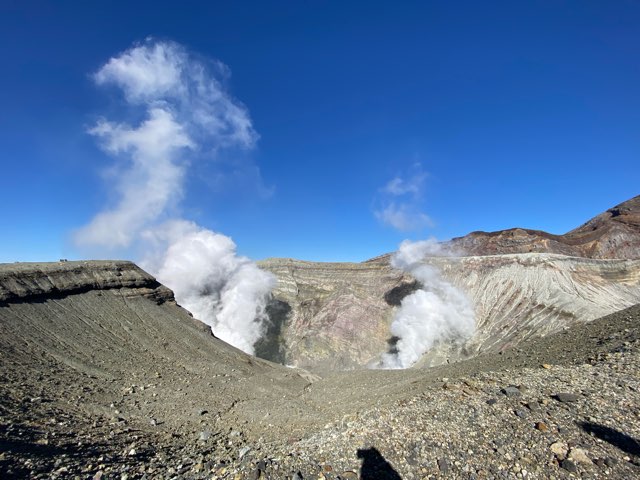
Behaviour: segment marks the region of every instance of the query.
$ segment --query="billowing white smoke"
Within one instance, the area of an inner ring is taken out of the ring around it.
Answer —
[[[420,284],[420,289],[404,298],[395,314],[391,327],[391,334],[398,339],[392,351],[382,356],[382,368],[408,368],[418,361],[423,354],[438,344],[445,341],[467,339],[473,334],[475,327],[474,313],[470,301],[462,291],[442,278],[440,271],[435,267],[422,263],[423,259],[428,256],[443,256],[447,254],[434,239],[416,242],[404,241],[392,258],[391,265],[412,275]]]
[[[222,63],[201,60],[178,43],[148,40],[108,60],[93,77],[97,85],[113,85],[121,90],[129,114],[137,121],[132,124],[101,119],[88,132],[100,139],[103,149],[119,161],[109,172],[115,196],[114,204],[98,213],[89,224],[74,232],[74,241],[79,248],[94,255],[110,255],[124,251],[145,252],[141,264],[174,291],[177,300],[197,317],[210,325],[217,336],[249,353],[253,353],[253,345],[263,332],[264,309],[276,279],[245,257],[237,256],[235,243],[229,238],[177,217],[179,203],[185,196],[184,186],[188,168],[193,162],[211,160],[222,149],[251,149],[257,138],[246,108],[230,96],[222,84],[229,71]],[[256,166],[248,163],[246,170],[255,177]]]
[[[248,258],[236,255],[236,244],[228,237],[197,226],[193,222],[176,221],[168,223],[163,229],[145,233],[150,245],[158,242],[170,245],[159,255],[153,255],[143,261],[141,266],[154,272],[159,281],[172,287],[179,303],[199,319],[210,325],[216,336],[248,353],[253,353],[253,345],[264,333],[266,315],[265,311],[268,294],[277,282],[273,275],[260,269]]]

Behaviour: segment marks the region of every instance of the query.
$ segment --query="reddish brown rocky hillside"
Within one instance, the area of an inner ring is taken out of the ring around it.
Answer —
[[[517,228],[493,232],[473,232],[465,236],[452,239],[451,245],[462,250],[468,255],[486,255],[537,252],[553,253],[592,258],[622,258],[629,259],[640,258],[640,196],[637,196],[598,215],[579,227],[563,235],[554,235],[543,231]]]

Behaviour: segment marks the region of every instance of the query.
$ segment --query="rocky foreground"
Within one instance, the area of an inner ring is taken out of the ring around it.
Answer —
[[[425,370],[341,372],[319,379],[300,370],[290,369],[251,358],[214,338],[175,303],[169,292],[132,264],[125,262],[22,266],[21,272],[6,266],[0,269],[0,410],[0,478],[66,478],[123,479],[146,478],[242,479],[275,478],[314,479],[393,478],[639,478],[640,474],[640,305],[500,353],[483,354],[469,361]]]

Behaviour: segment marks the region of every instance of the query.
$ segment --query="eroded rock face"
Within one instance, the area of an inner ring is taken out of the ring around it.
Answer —
[[[423,358],[422,365],[437,364],[446,359],[457,360],[480,353],[501,351],[525,343],[528,339],[552,334],[577,323],[590,321],[640,302],[640,260],[599,260],[548,254],[514,254],[510,255],[463,257],[459,258],[433,258],[426,261],[441,269],[444,277],[467,293],[474,306],[477,330],[473,338],[458,350],[435,349]]]
[[[272,272],[278,277],[278,284],[275,290],[272,305],[278,305],[280,316],[271,316],[272,322],[278,323],[278,347],[279,357],[267,354],[267,358],[295,365],[306,365],[317,370],[344,369],[359,368],[377,358],[378,353],[385,350],[388,337],[393,305],[399,304],[400,299],[415,287],[415,281],[385,264],[308,262],[289,259],[270,259],[258,263],[260,267]],[[260,344],[255,348],[259,355],[265,353]]]
[[[511,255],[428,258],[424,261],[439,268],[444,278],[463,290],[474,304],[477,330],[472,339],[464,345],[441,345],[427,353],[418,366],[430,366],[458,360],[484,352],[495,352],[516,346],[527,339],[551,334],[578,322],[589,321],[640,302],[640,260],[603,260],[532,253]],[[387,350],[393,313],[402,298],[411,293],[418,287],[414,279],[380,261],[366,263],[319,263],[282,259],[269,259],[259,265],[278,276],[279,283],[274,292],[275,301],[287,303],[286,319],[279,318],[279,348],[288,363],[305,368],[317,370],[363,368],[375,361]]]
[[[494,232],[473,232],[463,237],[453,239],[450,243],[452,247],[459,249],[470,255],[489,255],[515,253],[544,252],[592,258],[640,258],[640,196],[637,196],[598,215],[579,227],[563,235],[555,235],[542,231],[517,228]]]
[[[48,297],[63,296],[87,292],[91,290],[130,289],[137,290],[136,294],[145,295],[151,295],[162,301],[175,301],[171,290],[161,284],[153,277],[133,263],[128,261],[78,261],[72,262],[62,261],[47,263],[26,263],[0,264],[0,304],[10,302],[29,301],[39,297]]]
[[[453,361],[487,351],[495,352],[517,345],[530,337],[548,335],[574,323],[589,321],[640,302],[640,195],[599,215],[564,235],[553,235],[545,232],[518,228],[496,232],[475,232],[448,242],[445,247],[461,256],[424,259],[442,270],[444,278],[462,289],[473,302],[477,326],[476,335],[464,345],[441,345],[427,353],[419,364],[425,366]],[[259,264],[277,275],[279,282],[274,292],[274,302],[280,302],[279,316],[272,317],[277,325],[277,342],[270,338],[272,352],[258,351],[266,357],[313,369],[338,369],[361,368],[373,363],[393,344],[389,331],[394,311],[404,297],[420,287],[412,277],[389,267],[390,253],[362,263],[318,263],[284,259],[269,259]]]

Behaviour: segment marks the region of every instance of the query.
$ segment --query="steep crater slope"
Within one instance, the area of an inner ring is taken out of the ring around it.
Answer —
[[[475,232],[445,243],[445,248],[467,256],[458,258],[431,258],[423,260],[438,267],[448,281],[461,288],[474,302],[477,330],[473,338],[465,344],[440,345],[430,350],[420,364],[426,366],[469,357],[485,351],[497,351],[514,346],[530,337],[549,334],[574,323],[588,321],[640,302],[639,270],[640,248],[640,195],[606,211],[564,235],[554,235],[544,232],[517,228],[496,232]],[[391,254],[386,254],[362,263],[329,263],[307,262],[289,259],[270,259],[260,262],[260,266],[274,273],[279,280],[270,309],[271,324],[266,336],[257,346],[257,355],[276,361],[317,370],[361,368],[375,363],[382,352],[390,348],[390,327],[394,312],[404,297],[420,287],[415,279],[390,267]]]
[[[640,308],[634,308],[540,339],[527,339],[522,348],[482,354],[470,360],[423,370],[334,372],[323,379],[253,358],[217,340],[173,301],[172,293],[129,262],[71,262],[64,264],[0,265],[0,366],[0,478],[323,478],[378,478],[481,477],[571,478],[568,469],[590,478],[636,478],[640,469],[640,409]],[[394,303],[408,287],[402,285],[387,298]]]
[[[251,402],[261,403],[264,398],[281,398],[301,389],[310,382],[296,371],[249,356],[214,337],[209,327],[192,318],[188,312],[177,305],[172,292],[131,262],[92,261],[45,264],[0,264],[0,358],[3,376],[21,376],[33,398],[47,398],[47,403],[33,406],[63,405],[88,418],[98,417],[146,426],[151,422],[190,432],[205,429],[219,431],[222,425],[251,420],[251,415],[265,416],[261,407],[240,419],[236,407],[241,402],[247,407],[242,412],[252,412]],[[46,382],[49,377],[66,379],[59,387]],[[0,397],[7,399],[15,397],[15,391],[0,391]]]
[[[439,268],[444,278],[462,289],[474,303],[477,328],[475,336],[467,344],[440,345],[428,352],[420,364],[424,366],[459,360],[483,352],[494,352],[513,347],[532,337],[547,335],[579,322],[586,322],[640,302],[640,260],[601,260],[546,254],[427,258],[423,261]],[[274,302],[287,307],[280,310],[281,315],[271,319],[277,324],[279,354],[288,363],[308,369],[320,370],[363,368],[375,361],[387,349],[393,315],[402,298],[419,288],[417,282],[409,276],[382,262],[336,264],[305,262],[288,259],[270,259],[260,263],[261,267],[274,273],[280,282],[274,292]],[[257,349],[258,354],[268,355],[268,351]]]
[[[264,340],[256,344],[256,354],[265,358],[283,361],[288,364],[301,365],[318,370],[327,370],[360,368],[386,348],[392,307],[400,304],[401,298],[417,288],[416,282],[400,272],[385,264],[349,263],[325,263],[301,261],[290,259],[269,259],[259,262],[259,266],[275,274],[278,280],[269,309],[271,325]]]

